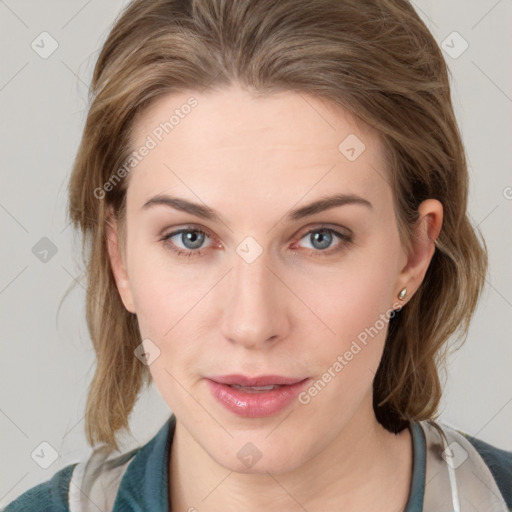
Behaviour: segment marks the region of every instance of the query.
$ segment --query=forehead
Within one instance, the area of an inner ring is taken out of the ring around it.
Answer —
[[[305,195],[316,196],[336,191],[371,196],[378,202],[383,190],[389,187],[384,166],[383,147],[378,134],[338,105],[301,93],[286,91],[264,96],[258,96],[235,86],[224,90],[199,93],[194,91],[171,94],[160,98],[137,117],[132,132],[132,143],[135,150],[145,145],[151,148],[131,173],[130,180],[135,186],[129,186],[128,195],[139,204],[152,194],[182,192],[192,199],[195,190],[204,202],[221,197],[223,201],[237,197],[242,204],[254,201],[256,197],[270,201],[280,200],[292,206]]]

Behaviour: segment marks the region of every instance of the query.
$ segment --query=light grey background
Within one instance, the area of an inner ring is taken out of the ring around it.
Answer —
[[[88,85],[100,47],[125,1],[75,0],[0,0],[0,146],[1,150],[0,225],[0,332],[1,346],[0,369],[0,507],[65,466],[88,456],[90,449],[85,442],[83,417],[87,387],[92,377],[94,358],[84,318],[84,288],[79,284],[65,300],[57,317],[57,307],[65,291],[80,273],[79,241],[65,221],[67,181],[85,120]],[[501,448],[512,450],[512,269],[512,176],[511,167],[512,121],[512,31],[512,3],[508,0],[419,0],[414,4],[440,44],[452,54],[444,53],[453,76],[453,99],[469,157],[471,178],[470,213],[485,235],[490,251],[490,269],[486,287],[465,346],[451,357],[441,419]],[[131,420],[133,438],[126,438],[126,444],[147,442],[161,426],[170,412],[155,388],[142,395]],[[30,455],[47,441],[59,455],[49,468],[43,470]],[[56,245],[57,253],[44,264],[31,250],[45,236]],[[57,51],[44,60],[30,45],[38,43],[40,52],[51,49],[49,36],[39,36],[46,30],[58,43]],[[456,31],[470,45],[458,58],[465,42],[452,32]],[[46,37],[43,50],[40,37]]]

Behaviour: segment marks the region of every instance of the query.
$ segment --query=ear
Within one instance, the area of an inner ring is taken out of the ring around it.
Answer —
[[[110,263],[118,291],[125,307],[128,311],[135,314],[134,302],[127,272],[124,252],[121,246],[121,240],[117,218],[111,212],[107,217],[106,228],[107,244]]]
[[[403,302],[405,302],[411,298],[420,286],[427,271],[435,251],[435,243],[441,231],[443,219],[443,206],[438,200],[432,199],[427,199],[421,203],[418,209],[419,217],[413,229],[412,246],[407,258],[406,263],[399,275],[397,281],[396,297],[403,288],[407,288],[407,294]]]

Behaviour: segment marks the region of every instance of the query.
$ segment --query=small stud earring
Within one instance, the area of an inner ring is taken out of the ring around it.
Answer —
[[[407,288],[404,288],[399,292],[398,297],[401,301],[402,300],[406,297],[407,293]]]

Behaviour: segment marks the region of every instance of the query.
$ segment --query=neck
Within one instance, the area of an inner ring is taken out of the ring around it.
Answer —
[[[412,441],[409,430],[405,429],[397,435],[391,433],[379,424],[374,415],[370,396],[365,407],[361,407],[335,440],[319,453],[291,471],[277,474],[269,472],[260,474],[235,472],[217,463],[192,437],[179,421],[177,421],[170,458],[170,484],[171,508],[172,512],[189,511],[261,511],[262,507],[268,512],[287,510],[355,510],[359,511],[372,510],[404,510],[408,498],[412,473]]]

